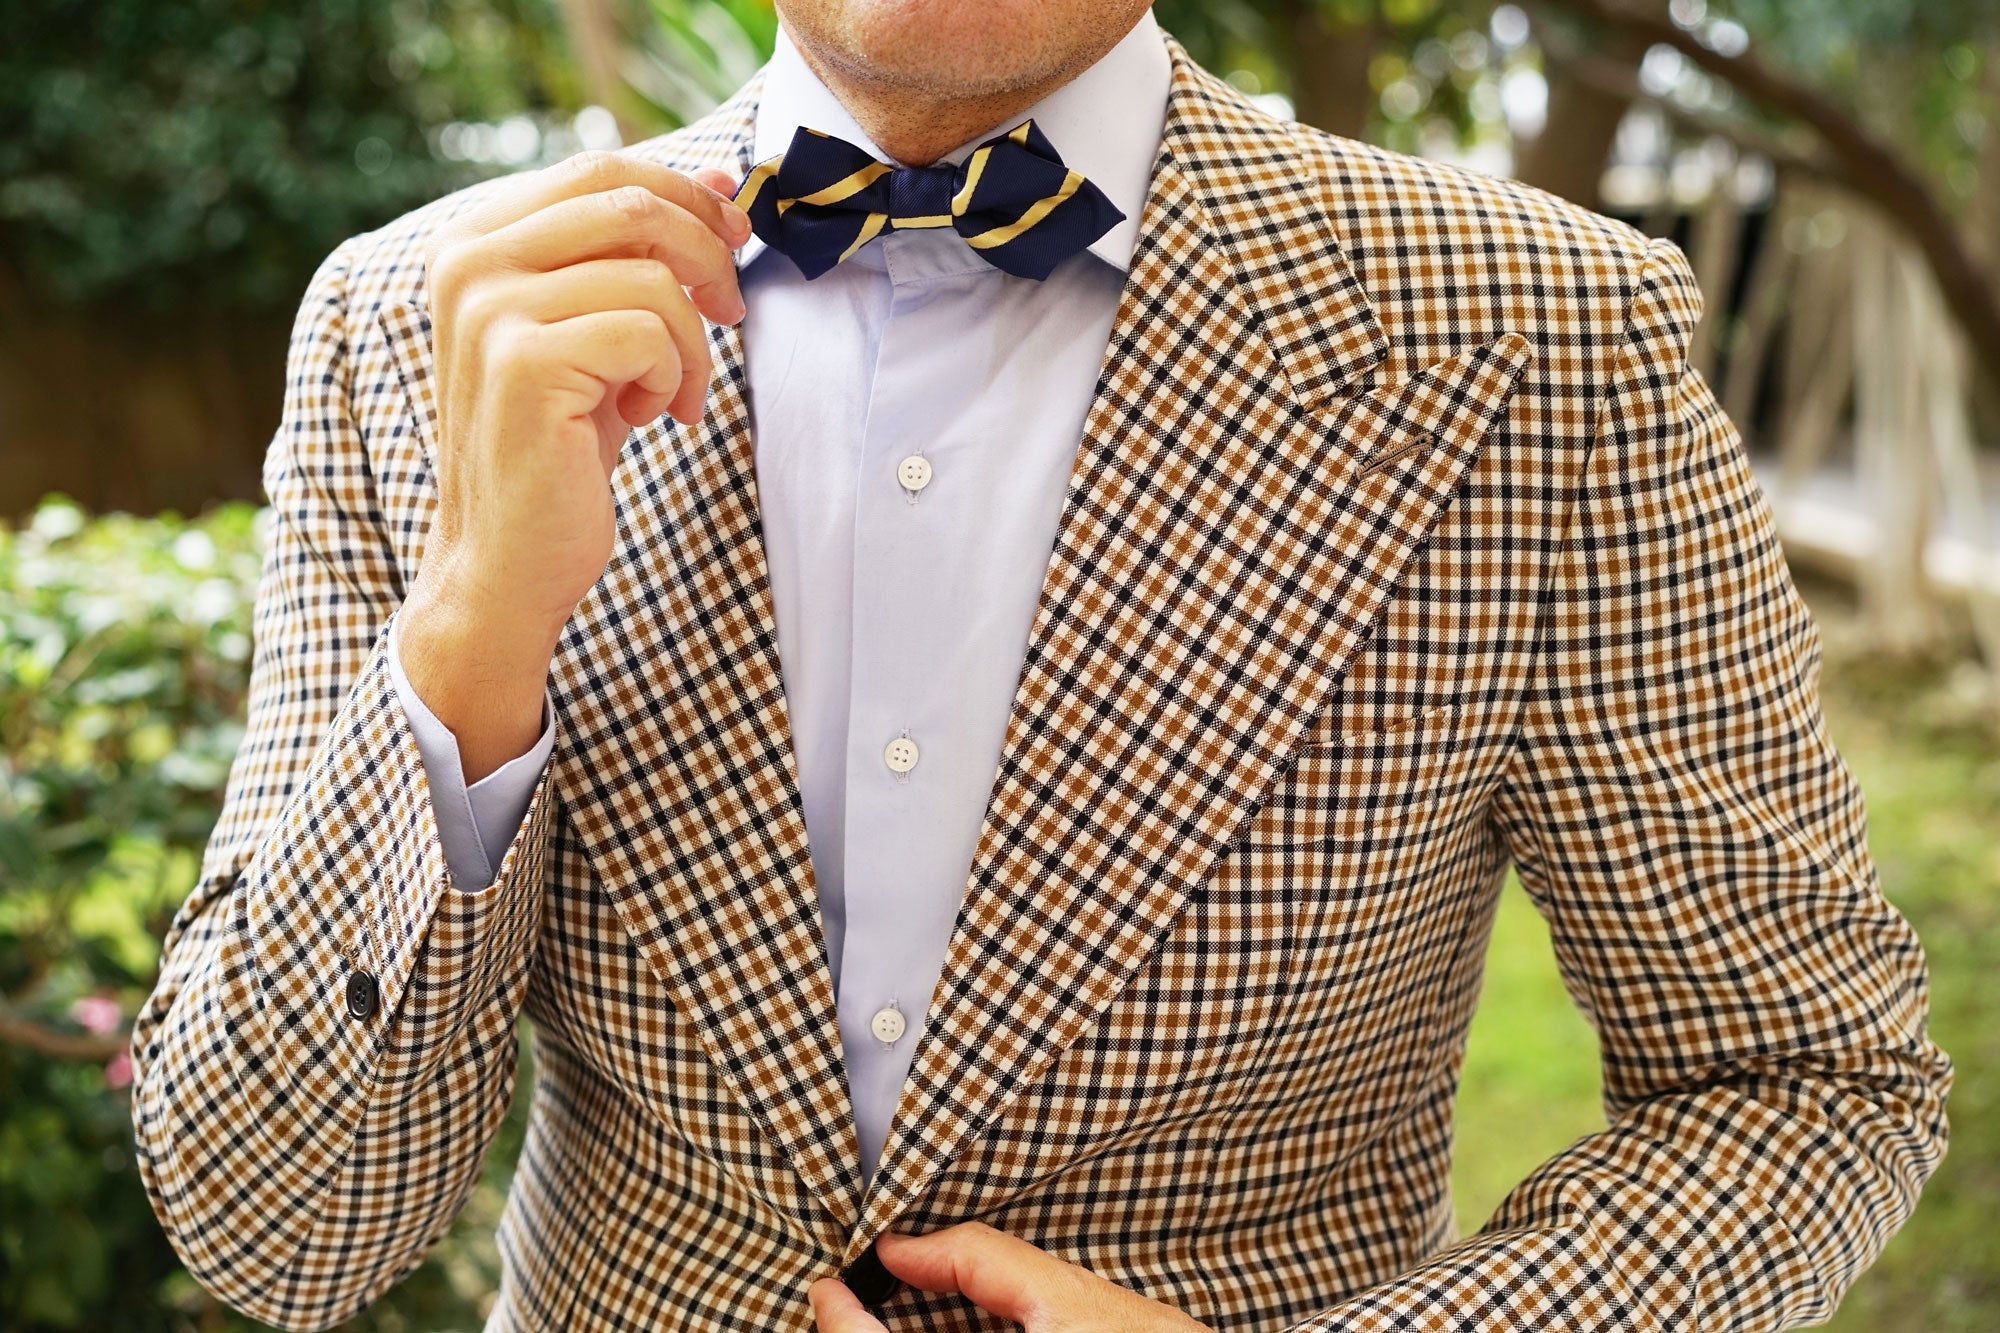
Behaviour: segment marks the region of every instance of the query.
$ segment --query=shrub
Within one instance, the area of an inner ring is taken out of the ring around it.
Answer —
[[[155,977],[159,939],[193,882],[241,733],[254,595],[265,512],[237,503],[196,518],[87,517],[68,501],[46,501],[21,530],[0,529],[0,1063],[0,1328],[116,1330],[255,1327],[221,1310],[178,1266],[143,1193],[131,1146],[126,1032]],[[520,1116],[512,1117],[462,1225],[435,1257],[354,1328],[479,1328],[478,1299],[493,1288],[499,1262],[491,1236],[519,1140]]]
[[[550,0],[451,1],[299,0],[277,5],[244,0],[35,0],[9,9],[7,41],[0,42],[0,261],[46,296],[67,303],[116,302],[119,311],[173,311],[189,305],[288,311],[316,262],[338,242],[483,174],[484,167],[440,158],[428,141],[447,122],[577,106],[579,97],[556,7]]]

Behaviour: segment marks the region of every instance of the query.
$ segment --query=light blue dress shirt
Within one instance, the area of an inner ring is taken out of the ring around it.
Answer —
[[[948,229],[889,232],[814,282],[755,238],[738,253],[757,479],[781,667],[864,1173],[872,1178],[945,955],[995,775],[1031,624],[1132,250],[1163,126],[1171,63],[1150,12],[1110,53],[1017,119],[1032,117],[1064,159],[1101,188],[1127,219],[1039,283],[996,270]],[[443,851],[456,883],[483,887],[511,840],[554,741],[549,725],[533,749],[467,789],[454,739],[416,695],[392,649],[390,663],[428,773]],[[800,124],[846,138],[886,161],[781,32],[756,114],[755,159],[781,154]],[[946,156],[960,163],[978,139]]]

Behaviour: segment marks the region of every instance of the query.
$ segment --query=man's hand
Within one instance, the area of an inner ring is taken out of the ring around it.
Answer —
[[[877,1239],[877,1254],[885,1268],[908,1284],[926,1291],[960,1293],[987,1312],[1021,1324],[1028,1333],[1201,1333],[1206,1327],[1174,1308],[1147,1299],[985,1224],[972,1221],[918,1237],[886,1232]],[[819,1333],[886,1333],[885,1326],[867,1312],[850,1290],[836,1278],[816,1281],[809,1291]]]
[[[438,234],[425,255],[436,368],[438,509],[398,628],[404,668],[417,692],[457,738],[468,784],[529,748],[538,732],[546,670],[565,621],[605,568],[617,534],[610,479],[627,432],[665,412],[690,425],[702,415],[711,366],[702,319],[734,323],[744,314],[731,251],[751,235],[747,215],[727,198],[732,179],[717,170],[686,175],[634,156],[588,151],[519,178]]]

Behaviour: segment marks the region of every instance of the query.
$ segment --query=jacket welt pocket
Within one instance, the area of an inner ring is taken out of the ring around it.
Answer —
[[[1254,821],[1251,837],[1266,842],[1359,845],[1379,837],[1413,832],[1436,806],[1459,738],[1460,704],[1450,700],[1366,730],[1310,730]]]

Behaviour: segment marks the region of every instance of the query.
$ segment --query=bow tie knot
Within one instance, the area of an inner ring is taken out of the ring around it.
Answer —
[[[952,216],[952,199],[958,184],[956,168],[945,166],[928,166],[892,170],[888,173],[889,197],[889,226],[893,229],[906,229],[950,226]]]
[[[978,145],[961,166],[892,167],[845,140],[806,127],[798,128],[786,153],[753,167],[735,195],[762,241],[792,258],[808,279],[819,277],[885,231],[953,227],[984,260],[1009,273],[1040,281],[1063,260],[1087,247],[1125,217],[1094,184],[1066,166],[1031,120]]]

